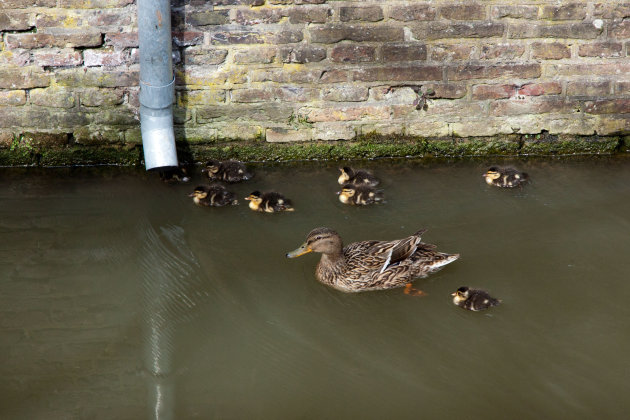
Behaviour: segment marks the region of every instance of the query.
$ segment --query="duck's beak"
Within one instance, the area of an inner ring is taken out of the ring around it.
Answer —
[[[193,193],[191,193],[187,196],[190,197],[194,197],[195,195],[194,191]]]
[[[251,200],[251,196],[247,196],[249,197],[245,197],[244,200],[250,201]]]
[[[304,243],[298,248],[286,254],[287,259],[288,258],[295,258],[305,254],[308,253],[312,252],[312,249],[306,244],[308,243]]]
[[[457,294],[457,292],[453,292],[455,293],[451,293],[451,296],[456,296]]]

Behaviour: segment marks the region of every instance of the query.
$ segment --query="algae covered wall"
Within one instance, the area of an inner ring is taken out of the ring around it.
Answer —
[[[172,0],[173,55],[176,81],[175,125],[180,149],[195,160],[211,154],[249,158],[333,157],[442,154],[609,152],[625,146],[624,137],[630,130],[630,1],[493,0],[355,1],[315,0]],[[67,163],[138,162],[140,139],[138,116],[138,49],[135,0],[4,0],[0,16],[0,163]]]

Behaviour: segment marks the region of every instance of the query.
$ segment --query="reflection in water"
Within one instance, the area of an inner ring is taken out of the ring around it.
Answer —
[[[191,320],[194,308],[202,297],[199,265],[194,255],[187,246],[184,236],[184,231],[181,227],[172,225],[155,227],[146,220],[141,226],[143,248],[140,257],[141,268],[144,276],[143,283],[143,304],[145,330],[144,349],[144,362],[148,375],[148,405],[153,419],[168,420],[174,418],[175,390],[174,386],[173,355],[175,347],[175,335],[177,323]]]

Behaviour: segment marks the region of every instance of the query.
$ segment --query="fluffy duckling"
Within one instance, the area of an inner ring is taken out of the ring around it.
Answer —
[[[291,201],[283,196],[282,194],[275,192],[266,192],[262,193],[258,191],[254,191],[247,197],[244,199],[249,201],[249,207],[251,210],[271,213],[285,211],[294,211]]]
[[[362,185],[369,186],[373,187],[379,184],[380,181],[371,173],[365,170],[354,170],[350,167],[346,167],[340,168],[341,173],[337,180],[340,185],[348,184],[357,185]]]
[[[365,185],[360,185],[344,184],[341,191],[337,193],[339,196],[339,201],[345,204],[354,205],[367,205],[382,202],[384,199],[382,191],[374,189],[375,188]]]
[[[454,304],[462,308],[473,311],[481,311],[493,306],[497,306],[501,301],[498,299],[491,297],[486,291],[478,289],[474,289],[464,286],[459,288],[456,292],[452,293]]]
[[[529,178],[528,174],[517,170],[513,168],[501,168],[493,166],[488,169],[482,176],[484,177],[487,184],[504,188],[511,188],[519,186],[526,182]]]
[[[205,186],[197,186],[189,196],[193,198],[194,203],[200,206],[206,206],[219,207],[229,205],[234,205],[238,204],[235,194],[229,191],[224,186],[215,183]]]
[[[187,183],[192,179],[188,175],[186,168],[182,167],[176,167],[159,172],[160,178],[163,181],[167,183]]]
[[[211,160],[206,163],[204,170],[203,168],[201,173],[205,173],[211,180],[226,181],[224,182],[234,183],[248,180],[252,178],[252,174],[248,171],[246,167],[242,162],[230,160],[226,161]]]

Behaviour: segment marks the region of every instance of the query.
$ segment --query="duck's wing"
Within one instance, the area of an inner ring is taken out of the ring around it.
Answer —
[[[380,273],[383,273],[387,268],[411,257],[416,252],[417,248],[421,241],[421,235],[427,230],[423,229],[408,237],[399,240],[380,242],[375,243],[370,247],[369,252],[372,255],[380,257],[383,261],[380,269]]]

